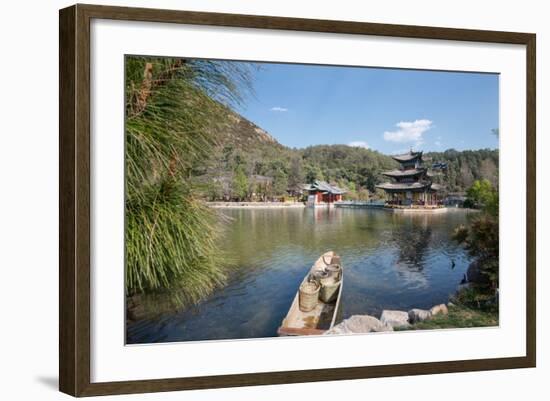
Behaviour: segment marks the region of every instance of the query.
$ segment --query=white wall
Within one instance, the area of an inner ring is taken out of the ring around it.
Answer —
[[[0,393],[3,399],[60,399],[66,397],[57,392],[57,190],[58,178],[57,121],[58,9],[71,4],[68,0],[4,2],[0,19],[0,113],[2,125],[0,129],[0,298],[0,363],[2,378]],[[530,0],[508,2],[495,0],[450,2],[405,0],[368,3],[350,0],[328,1],[299,1],[295,0],[259,1],[233,0],[229,1],[197,0],[121,1],[96,1],[105,4],[333,19],[532,32],[537,33],[538,149],[540,155],[550,151],[549,129],[550,118],[543,112],[549,108],[550,30],[546,17],[545,2]],[[550,298],[542,286],[549,276],[545,269],[550,255],[542,248],[549,239],[542,227],[550,223],[548,211],[542,208],[542,200],[550,195],[548,189],[542,187],[550,166],[548,158],[538,157],[539,202],[538,219],[538,365],[536,369],[304,384],[133,396],[124,396],[125,399],[162,400],[176,399],[199,400],[275,400],[307,397],[327,399],[340,396],[375,399],[405,396],[410,399],[435,400],[493,399],[542,398],[534,395],[549,388],[542,379],[550,374],[549,349],[543,338],[548,331]]]

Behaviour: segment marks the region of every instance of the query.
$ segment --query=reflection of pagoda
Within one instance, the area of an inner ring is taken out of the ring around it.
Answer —
[[[416,219],[427,217],[424,213],[424,217],[416,215],[411,216],[405,220],[409,224],[404,224],[396,231],[393,234],[392,242],[396,245],[398,252],[397,259],[394,268],[399,277],[410,286],[421,288],[427,287],[429,278],[424,272],[425,267],[431,263],[429,259],[432,247],[435,245],[431,244],[432,236],[432,227],[426,220],[420,221]]]
[[[430,247],[430,242],[432,235],[432,229],[430,225],[426,226],[413,222],[412,226],[406,225],[408,226],[395,234],[395,241],[399,249],[398,264],[404,264],[410,271],[420,271],[424,269],[426,255]]]
[[[415,152],[411,151],[401,155],[392,156],[393,159],[400,163],[400,169],[384,172],[382,174],[395,180],[394,181],[381,184],[376,186],[386,191],[387,197],[386,206],[398,210],[409,211],[418,211],[433,210],[441,211],[446,210],[440,204],[437,193],[441,188],[438,184],[432,183],[431,177],[428,172],[427,168],[423,167],[422,152]]]

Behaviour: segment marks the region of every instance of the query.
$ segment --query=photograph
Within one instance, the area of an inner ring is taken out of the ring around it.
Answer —
[[[139,55],[124,55],[125,126],[124,173],[125,332],[127,345],[203,341],[237,340],[300,336],[367,335],[425,330],[459,330],[499,326],[499,73],[490,73],[208,59]]]
[[[1,366],[6,378],[0,388],[0,399],[52,401],[87,398],[103,401],[343,401],[351,394],[370,399],[400,397],[412,401],[538,400],[549,386],[550,348],[543,345],[550,328],[550,298],[544,290],[550,257],[545,228],[550,225],[550,209],[544,206],[550,190],[544,177],[550,169],[550,135],[539,134],[550,130],[550,79],[550,26],[543,2],[477,2],[453,5],[436,0],[377,2],[207,0],[155,1],[103,0],[95,4],[32,0],[5,3],[2,29],[5,79],[3,85],[2,208],[2,317]]]

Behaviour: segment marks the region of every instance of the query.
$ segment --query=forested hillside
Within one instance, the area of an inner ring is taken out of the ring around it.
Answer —
[[[451,149],[444,152],[432,152],[426,153],[426,159],[431,160],[430,164],[441,162],[447,165],[447,169],[435,174],[434,181],[444,184],[448,192],[463,192],[472,185],[475,180],[485,179],[489,180],[494,187],[498,188],[499,160],[499,151],[489,149],[458,151]]]
[[[381,196],[380,191],[376,191],[376,185],[386,180],[381,172],[399,167],[397,163],[389,156],[373,150],[345,145],[318,145],[300,149],[294,149],[286,147],[277,142],[269,133],[228,109],[228,117],[225,124],[216,134],[217,146],[208,162],[201,165],[196,172],[196,177],[204,184],[205,196],[210,200],[263,200],[297,193],[307,183],[317,180],[328,181],[348,190],[347,199],[363,199]],[[451,149],[444,152],[430,152],[425,154],[425,165],[429,167],[436,163],[443,167],[432,169],[434,181],[443,184],[448,192],[464,192],[477,179],[487,178],[493,185],[498,186],[498,150],[478,150],[458,151]]]

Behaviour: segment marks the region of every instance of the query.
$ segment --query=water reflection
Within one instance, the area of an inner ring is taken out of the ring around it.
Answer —
[[[230,219],[220,246],[225,249],[238,267],[233,273],[227,286],[217,292],[197,306],[158,318],[133,323],[128,326],[128,343],[240,338],[267,337],[276,335],[276,330],[287,311],[300,282],[310,266],[324,251],[333,250],[341,255],[345,270],[345,282],[343,296],[343,318],[356,314],[379,314],[382,309],[408,309],[414,307],[425,308],[445,301],[455,289],[467,267],[468,261],[464,251],[450,239],[453,228],[469,219],[465,211],[457,211],[436,215],[399,215],[380,210],[350,209],[267,209],[259,210],[239,209],[220,212]]]

